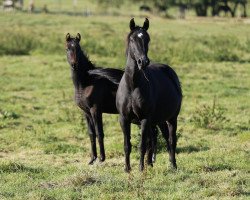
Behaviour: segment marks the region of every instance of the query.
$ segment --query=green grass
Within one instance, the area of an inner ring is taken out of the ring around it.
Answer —
[[[1,13],[0,18],[0,92],[0,199],[248,199],[250,194],[249,182],[250,118],[250,49],[249,20],[211,19],[166,20],[151,16],[149,32],[151,36],[149,55],[151,60],[171,64],[178,74],[182,83],[184,96],[182,108],[179,118],[177,156],[178,171],[173,171],[169,166],[168,156],[163,147],[163,142],[160,136],[157,160],[153,168],[147,168],[144,173],[139,173],[138,132],[137,126],[132,126],[132,140],[133,150],[131,156],[132,172],[128,174],[124,173],[123,139],[117,115],[104,115],[105,144],[107,159],[103,164],[98,162],[93,166],[88,166],[90,144],[85,123],[82,119],[81,112],[75,105],[73,99],[73,87],[64,48],[64,37],[69,32],[74,35],[79,31],[82,35],[81,44],[94,62],[98,65],[124,69],[125,61],[125,42],[130,16],[94,16],[86,18],[78,16],[14,13]],[[220,113],[212,110],[214,99],[216,99],[216,108]],[[209,116],[213,116],[212,126],[206,121]],[[143,18],[136,17],[136,22],[143,23]]]

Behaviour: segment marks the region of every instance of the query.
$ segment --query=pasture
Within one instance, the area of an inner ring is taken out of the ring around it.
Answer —
[[[124,173],[123,137],[117,115],[104,115],[104,140],[106,151],[106,161],[102,163],[98,162],[91,166],[87,165],[89,160],[90,144],[85,122],[82,118],[81,111],[76,106],[73,99],[74,92],[70,72],[65,53],[65,36],[68,32],[75,36],[78,31],[82,36],[81,44],[93,62],[97,65],[124,69],[125,63],[125,43],[130,16],[94,16],[88,17],[52,14],[1,13],[0,18],[0,139],[0,199],[200,199],[248,199],[250,194],[250,166],[249,162],[250,136],[250,19],[208,18],[192,18],[185,20],[169,20],[150,16],[150,27],[148,31],[151,37],[149,49],[149,58],[154,61],[170,64],[180,77],[184,96],[181,112],[178,119],[177,171],[172,171],[160,134],[159,139],[157,159],[153,168],[149,167],[142,173],[138,171],[139,159],[139,128],[132,126],[132,143],[131,164],[132,170],[130,174]],[[144,19],[136,17],[136,22],[141,25]]]

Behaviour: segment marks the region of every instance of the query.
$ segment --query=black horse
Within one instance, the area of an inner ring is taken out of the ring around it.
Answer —
[[[83,111],[87,120],[88,130],[91,142],[91,159],[89,164],[93,164],[93,162],[97,159],[96,142],[96,137],[97,135],[100,149],[100,160],[101,162],[105,160],[105,154],[103,138],[104,138],[102,118],[102,113],[106,113],[117,114],[118,112],[115,105],[115,101],[118,85],[123,74],[122,70],[106,68],[104,69],[100,68],[96,68],[91,62],[86,55],[82,50],[79,43],[81,39],[79,32],[76,38],[72,38],[69,33],[66,36],[66,52],[68,61],[71,67],[71,71],[73,83],[75,88],[75,99],[76,103]]]
[[[173,167],[177,169],[175,154],[177,140],[176,136],[177,122],[177,118],[181,107],[182,97],[182,92],[180,83],[178,77],[172,68],[167,65],[161,64],[150,64],[147,54],[148,50],[148,46],[150,39],[147,29],[149,28],[149,22],[146,18],[143,27],[136,26],[133,18],[130,22],[130,32],[127,37],[127,47],[126,51],[127,61],[124,75],[123,76],[119,85],[116,97],[116,104],[120,117],[120,124],[124,134],[125,167],[125,171],[130,171],[130,154],[131,150],[130,135],[130,124],[139,121],[141,126],[140,168],[141,172],[144,168],[144,158],[147,147],[147,140],[151,141],[152,149],[154,149],[154,144],[155,136],[152,130],[156,125],[159,125],[164,137],[168,140],[167,145],[169,148],[170,161]]]

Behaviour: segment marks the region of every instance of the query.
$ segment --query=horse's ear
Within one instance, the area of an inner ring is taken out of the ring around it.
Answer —
[[[78,32],[76,38],[80,43],[81,37],[80,32],[79,34]]]
[[[131,31],[135,29],[135,24],[134,19],[133,17],[130,21],[130,29]]]
[[[146,17],[143,25],[143,29],[147,31],[149,27],[149,22],[148,17],[147,19]]]
[[[66,41],[69,41],[71,38],[70,34],[68,32],[66,35]]]

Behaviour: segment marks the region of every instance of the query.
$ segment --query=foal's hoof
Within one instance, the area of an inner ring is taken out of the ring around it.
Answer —
[[[97,158],[98,157],[95,157],[91,158],[91,159],[88,164],[91,165],[93,165]]]

